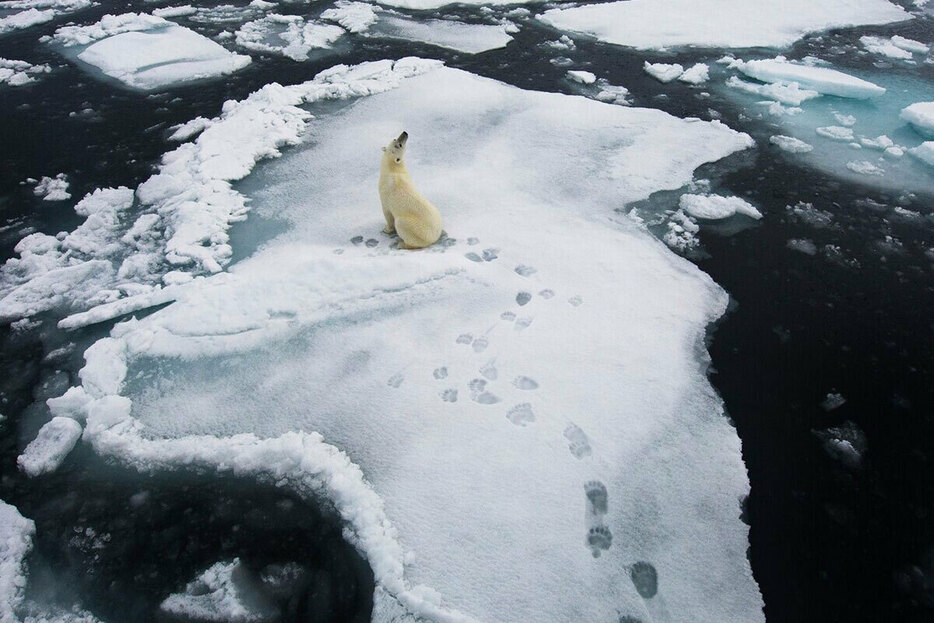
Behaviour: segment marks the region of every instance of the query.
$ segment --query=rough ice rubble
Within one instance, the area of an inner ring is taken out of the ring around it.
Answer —
[[[32,538],[35,533],[35,525],[32,520],[24,518],[15,507],[0,500],[0,623],[13,623],[18,620],[16,612],[23,600],[26,583],[25,566],[25,558],[32,547]]]
[[[643,66],[644,71],[658,80],[664,83],[671,82],[683,74],[684,70],[683,66],[679,64],[653,63],[646,61]]]
[[[919,102],[906,107],[900,112],[900,118],[909,123],[924,137],[934,138],[934,102]]]
[[[887,90],[875,84],[830,68],[790,62],[780,56],[774,59],[765,59],[730,64],[743,73],[762,82],[775,83],[786,85],[796,84],[799,89],[846,98],[866,99],[883,95]]]
[[[33,441],[29,443],[17,460],[18,467],[28,475],[33,477],[56,470],[75,446],[83,431],[81,424],[71,417],[54,417],[41,428]]]
[[[737,89],[791,106],[799,106],[806,100],[815,98],[821,95],[818,91],[801,88],[800,84],[796,82],[787,83],[783,82],[764,84],[758,84],[745,81],[736,76],[730,76],[726,82],[727,86]]]
[[[842,4],[835,0],[759,0],[755,2],[744,0],[628,0],[619,2],[550,9],[538,18],[556,29],[588,34],[602,41],[642,49],[660,49],[679,46],[691,46],[712,48],[787,47],[807,33],[841,27],[896,22],[911,19],[911,15],[903,9],[885,0],[851,0]]]
[[[746,201],[738,197],[728,197],[716,195],[683,194],[679,201],[680,208],[686,213],[696,218],[711,220],[725,219],[736,214],[742,214],[755,219],[761,219],[762,215],[760,211]]]
[[[5,0],[0,3],[0,10],[7,14],[0,17],[0,35],[16,30],[51,21],[57,17],[66,14],[92,6],[91,0]]]
[[[105,75],[115,79],[129,87],[144,90],[161,89],[196,80],[211,78],[235,72],[252,62],[249,56],[234,54],[213,41],[193,31],[153,15],[127,13],[120,15],[106,15],[96,24],[85,26],[68,26],[58,29],[52,39],[59,45],[66,57],[78,60],[96,68]]]
[[[37,75],[50,72],[51,68],[48,64],[34,65],[24,61],[7,59],[0,57],[0,85],[17,86],[21,86],[35,81]]]
[[[278,620],[280,614],[275,604],[264,598],[262,593],[238,559],[232,561],[215,563],[186,586],[185,592],[172,594],[163,601],[159,608],[164,612],[187,620],[225,622],[232,623],[262,623],[266,621]]]
[[[237,45],[249,50],[277,54],[299,61],[307,60],[311,51],[315,50],[328,49],[346,32],[339,26],[322,23],[296,15],[270,14],[260,19],[248,22],[235,32]]]
[[[377,7],[369,3],[344,0],[339,0],[332,7],[322,12],[321,18],[338,24],[349,32],[354,33],[364,32],[377,21]]]
[[[46,176],[41,178],[34,189],[34,194],[46,201],[61,201],[69,199],[71,195],[68,191],[69,184],[66,174],[60,173],[53,178]]]
[[[762,620],[761,601],[745,560],[746,530],[737,518],[737,499],[748,487],[736,437],[694,356],[705,325],[725,310],[726,295],[692,265],[674,256],[633,224],[613,222],[614,207],[690,181],[694,167],[751,145],[750,139],[717,123],[679,120],[658,111],[607,106],[581,98],[525,91],[442,67],[395,84],[383,64],[327,72],[316,84],[293,87],[292,93],[379,76],[386,91],[310,123],[311,147],[290,155],[253,182],[282,198],[265,206],[260,192],[256,208],[288,221],[293,229],[226,273],[180,287],[174,304],[141,320],[124,323],[88,350],[81,376],[89,396],[86,436],[98,451],[145,470],[186,465],[252,475],[329,499],[347,523],[346,535],[370,560],[377,582],[377,614],[396,602],[412,613],[444,620],[519,620],[618,619],[620,611],[643,619]],[[381,214],[373,201],[379,145],[402,126],[411,134],[410,165],[423,192],[442,206],[453,244],[415,254],[349,242],[359,234],[378,236]],[[610,493],[606,523],[616,537],[598,561],[586,546],[584,482],[597,478]],[[156,395],[126,375],[165,356],[183,368],[171,396],[180,419],[165,418]],[[659,570],[658,595],[642,597],[628,575],[637,560]],[[187,362],[204,371],[202,357],[218,357],[233,363],[230,376],[185,380]],[[254,408],[270,398],[278,405],[256,420]],[[569,240],[580,240],[589,253],[565,253]],[[619,287],[619,296],[605,297],[607,280]],[[627,347],[607,349],[607,335]],[[508,414],[522,407],[524,426]],[[247,397],[237,392],[249,384],[257,389]],[[527,304],[512,310],[524,290]],[[296,168],[321,174],[294,176]],[[583,442],[591,454],[574,451]]]

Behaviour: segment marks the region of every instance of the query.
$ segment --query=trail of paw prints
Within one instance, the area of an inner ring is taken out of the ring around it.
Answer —
[[[580,459],[591,456],[592,452],[588,437],[584,431],[571,421],[566,427],[563,434],[569,444],[569,449],[571,453],[575,458]]]
[[[479,353],[484,351],[489,345],[489,340],[487,336],[493,327],[492,327],[485,333],[475,338],[474,338],[472,334],[466,333],[460,334],[456,339],[456,344],[470,345],[475,352]]]
[[[524,426],[536,420],[535,415],[530,403],[526,402],[515,405],[506,412],[506,417],[509,421],[518,426]]]
[[[491,405],[500,402],[500,398],[487,390],[487,381],[479,378],[475,378],[468,383],[470,399],[479,404]]]
[[[601,481],[593,480],[585,483],[586,507],[585,517],[587,529],[586,538],[586,544],[590,549],[593,557],[597,558],[612,545],[612,533],[605,523],[604,518],[608,510],[608,494],[605,486]]]

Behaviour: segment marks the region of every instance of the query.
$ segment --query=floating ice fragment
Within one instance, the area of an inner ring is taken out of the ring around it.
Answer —
[[[587,71],[575,70],[569,70],[567,73],[568,78],[575,82],[588,85],[596,82],[597,78],[593,73]]]
[[[907,150],[909,154],[934,168],[934,141],[927,141],[914,148]]]
[[[816,245],[811,240],[805,239],[790,239],[786,244],[787,247],[793,250],[812,256],[816,255],[817,251]]]
[[[843,141],[852,141],[855,139],[853,129],[842,126],[826,126],[816,128],[816,133],[821,136],[834,140]]]
[[[891,39],[873,36],[862,36],[859,41],[867,51],[894,59],[903,60],[912,60],[912,53],[894,44]]]
[[[31,520],[23,517],[15,507],[0,500],[0,620],[4,623],[13,623],[20,620],[19,609],[23,601],[26,587],[26,557],[32,548],[32,540],[35,534],[35,523]]]
[[[34,194],[41,197],[46,201],[62,201],[70,198],[71,194],[68,191],[69,184],[67,177],[63,172],[52,178],[45,176],[41,178],[34,190]]]
[[[346,32],[339,26],[312,21],[306,21],[303,17],[296,15],[287,15],[271,14],[263,18],[245,23],[235,34],[237,45],[250,50],[281,55],[296,61],[307,60],[311,51],[331,48],[333,43]]]
[[[879,176],[884,175],[885,171],[880,167],[868,161],[849,161],[846,165],[849,170],[864,175],[870,175]]]
[[[901,119],[911,124],[914,129],[924,136],[934,138],[934,102],[920,102],[908,106],[901,111],[900,116]]]
[[[55,471],[75,446],[82,433],[82,425],[73,419],[59,416],[52,419],[41,428],[36,437],[16,460],[20,469],[32,477]]]
[[[772,99],[783,104],[798,106],[806,100],[819,97],[820,93],[814,90],[802,89],[797,82],[785,83],[757,84],[746,81],[732,75],[726,82],[727,86]]]
[[[826,395],[820,406],[826,411],[831,411],[838,408],[847,402],[841,393],[831,392]]]
[[[830,68],[811,66],[790,62],[780,56],[774,59],[758,60],[737,63],[737,68],[743,73],[762,82],[787,84],[796,83],[801,88],[829,95],[849,98],[866,99],[884,94],[886,89],[869,82]]]
[[[667,83],[676,79],[684,73],[684,69],[682,65],[678,64],[650,63],[646,61],[643,66],[645,72],[662,82]]]
[[[213,622],[252,623],[263,623],[277,621],[281,615],[277,606],[264,591],[261,581],[236,558],[230,562],[219,562],[210,567],[186,586],[185,592],[175,593],[166,598],[159,607],[164,613],[189,620]]]
[[[711,220],[725,219],[738,213],[757,219],[763,218],[761,212],[744,200],[738,197],[730,197],[715,195],[683,194],[680,199],[679,204],[681,209],[688,214],[696,218]]]
[[[50,72],[51,68],[48,64],[37,65],[33,65],[27,62],[23,61],[0,58],[0,85],[5,84],[9,86],[21,86],[35,81],[37,75]]]
[[[774,135],[769,138],[771,143],[783,150],[792,153],[806,153],[813,150],[813,146],[797,138],[781,135]]]
[[[863,456],[867,449],[867,443],[865,435],[861,429],[850,420],[841,425],[823,430],[813,430],[814,434],[823,441],[823,446],[828,455],[850,469],[858,469],[861,465]]]
[[[695,85],[701,84],[707,81],[709,77],[709,68],[707,64],[701,63],[697,63],[683,72],[678,78],[679,81]]]
[[[351,33],[359,33],[364,32],[377,21],[377,9],[373,4],[343,0],[338,0],[333,7],[326,10],[321,14],[321,18],[338,24]]]
[[[506,25],[470,24],[447,20],[430,20],[420,21],[393,13],[385,12],[380,14],[378,22],[370,30],[370,34],[422,42],[466,53],[474,54],[504,47],[513,39]]]

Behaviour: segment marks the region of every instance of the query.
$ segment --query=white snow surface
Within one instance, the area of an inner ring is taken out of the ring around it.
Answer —
[[[271,14],[260,19],[246,23],[235,33],[237,44],[249,50],[277,54],[299,61],[307,60],[311,51],[331,48],[333,43],[346,32],[339,26],[306,19],[297,15],[287,15]]]
[[[252,62],[249,56],[234,54],[215,42],[189,29],[152,15],[128,13],[120,15],[107,15],[95,24],[87,26],[69,26],[58,29],[53,38],[59,45],[79,60],[98,69],[104,74],[132,88],[143,90],[163,89],[196,80],[208,79],[235,72]]]
[[[25,557],[32,548],[32,539],[35,533],[35,525],[33,521],[23,517],[15,507],[0,500],[0,623],[15,623],[20,620],[16,613],[23,600],[26,583]]]
[[[926,137],[934,137],[934,102],[920,102],[908,106],[903,109],[900,114],[900,118],[909,123],[921,134]]]
[[[550,9],[538,18],[557,29],[587,34],[605,42],[642,49],[658,49],[687,46],[712,48],[787,47],[808,33],[841,27],[896,22],[911,19],[911,13],[885,0],[627,0],[618,2]]]
[[[813,150],[813,146],[797,138],[781,135],[774,135],[769,138],[771,143],[783,150],[792,153],[806,153]]]
[[[738,439],[704,373],[704,328],[726,310],[727,295],[692,264],[673,255],[635,223],[614,217],[614,207],[688,184],[696,167],[752,145],[752,139],[717,122],[677,119],[659,111],[607,105],[580,97],[525,91],[425,61],[407,60],[335,68],[297,87],[267,87],[256,96],[296,104],[352,94],[371,96],[313,120],[282,110],[307,143],[242,184],[254,184],[257,215],[285,219],[291,229],[224,273],[175,286],[174,303],[144,318],[119,324],[85,352],[86,438],[97,451],[145,471],[185,466],[253,476],[330,502],[345,521],[345,535],[371,563],[377,584],[377,614],[404,611],[438,621],[617,620],[621,614],[646,620],[762,621],[762,601],[746,560],[747,529],[739,519],[738,499],[749,490]],[[389,248],[375,196],[380,145],[404,128],[410,133],[408,164],[421,191],[442,209],[451,243],[414,253]],[[190,149],[212,132],[229,146],[269,128],[266,118],[241,118],[239,126],[212,125]],[[641,597],[629,579],[630,564],[645,560],[658,570],[658,595]],[[602,481],[609,494],[608,513],[588,517],[584,483]],[[586,545],[586,529],[596,518],[616,536],[598,559]],[[139,381],[137,370],[162,368],[161,380]],[[375,247],[350,243],[357,234],[379,241]],[[588,252],[568,252],[576,239]]]
[[[799,88],[824,94],[847,98],[866,99],[884,94],[886,90],[875,84],[830,68],[790,62],[780,56],[773,59],[755,60],[730,64],[745,74],[762,82],[783,84],[787,85],[794,84]]]
[[[539,4],[543,0],[380,0],[379,4],[398,8],[416,10],[430,10],[453,4],[460,4],[470,6],[502,6],[528,4]]]
[[[20,469],[28,475],[32,477],[55,471],[75,446],[83,431],[81,424],[72,418],[58,416],[51,420],[42,426],[34,440],[30,442],[23,452],[17,459],[17,463]]]
[[[735,76],[731,76],[726,82],[727,86],[770,99],[789,106],[800,106],[803,102],[821,96],[818,91],[802,88],[797,82],[785,83],[758,84],[745,81]]]
[[[680,199],[679,206],[684,212],[696,218],[711,220],[718,220],[727,218],[737,214],[742,214],[757,219],[763,218],[761,212],[745,200],[734,196],[729,197],[718,195],[683,194]]]
[[[17,86],[21,86],[35,81],[38,74],[47,73],[51,71],[51,67],[46,64],[34,65],[24,61],[8,59],[0,57],[0,85]]]
[[[911,52],[895,45],[890,38],[871,36],[863,36],[859,38],[861,44],[869,53],[878,54],[889,58],[901,60],[910,60],[914,57]]]
[[[668,83],[681,76],[684,72],[683,66],[679,64],[653,63],[646,61],[643,66],[644,71],[655,78],[664,83]]]

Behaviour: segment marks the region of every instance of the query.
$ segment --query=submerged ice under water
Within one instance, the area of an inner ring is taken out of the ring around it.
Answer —
[[[760,147],[691,174],[695,167],[747,144],[722,126],[672,119],[556,95],[531,94],[449,69],[434,69],[383,94],[329,103],[304,95],[315,115],[301,144],[235,186],[252,201],[252,214],[226,237],[212,235],[202,248],[159,242],[135,249],[231,264],[228,273],[188,283],[184,261],[168,274],[158,262],[101,298],[62,296],[71,313],[120,296],[125,301],[71,318],[67,326],[78,327],[156,303],[169,307],[113,330],[114,339],[97,342],[79,379],[83,349],[110,331],[111,323],[64,335],[50,326],[64,310],[47,307],[46,325],[18,320],[5,333],[11,377],[28,389],[37,368],[46,370],[32,400],[7,384],[4,458],[10,466],[51,415],[43,401],[82,381],[88,396],[72,395],[52,408],[83,421],[96,451],[155,473],[145,476],[100,464],[83,441],[55,473],[30,482],[4,475],[2,496],[38,525],[24,609],[79,606],[106,620],[149,620],[157,610],[200,620],[242,611],[259,618],[360,617],[388,619],[409,612],[497,620],[496,611],[573,618],[584,609],[624,620],[751,620],[761,604],[746,567],[738,498],[745,491],[735,440],[708,388],[682,410],[687,418],[707,410],[715,416],[669,430],[647,426],[638,416],[665,411],[662,388],[679,377],[704,386],[696,337],[669,352],[660,336],[686,329],[672,302],[659,317],[666,330],[640,334],[648,322],[634,305],[614,312],[604,288],[668,298],[625,267],[678,266],[677,282],[697,286],[698,272],[649,240],[641,225],[696,258],[741,301],[714,341],[716,380],[737,423],[755,488],[743,516],[752,522],[752,563],[771,620],[803,620],[796,599],[836,613],[848,595],[842,573],[849,553],[840,553],[814,595],[811,562],[802,563],[801,582],[775,578],[794,539],[778,545],[763,535],[782,518],[755,489],[756,478],[781,496],[780,459],[765,467],[759,458],[775,451],[755,432],[772,408],[749,407],[742,352],[771,338],[805,362],[819,347],[789,301],[783,315],[746,313],[749,301],[769,301],[755,274],[790,271],[804,288],[826,274],[877,301],[853,276],[857,266],[888,283],[914,284],[930,271],[929,201],[923,176],[913,194],[890,195],[851,183],[871,170],[832,166],[833,149],[803,161],[768,142],[775,134],[758,104],[735,99],[713,55],[681,52],[661,58],[554,35],[510,10],[456,9],[475,23],[492,25],[508,14],[520,27],[495,62],[429,47],[448,64],[538,90],[600,95],[566,79],[568,68],[594,83],[625,85],[621,102],[723,121],[756,137]],[[367,157],[402,123],[413,136],[409,164],[422,190],[444,206],[448,238],[418,260],[389,248],[367,190],[376,184]],[[816,468],[859,492],[864,477],[887,474],[880,425],[855,410],[874,403],[842,377],[835,386],[816,388],[814,407],[829,394],[847,396],[829,420],[801,425],[811,445],[784,433],[781,448],[808,457],[856,426],[860,460]],[[124,233],[155,225],[144,205],[115,201],[85,204],[81,216],[96,215],[95,228],[49,245],[94,254],[93,243],[107,242],[109,263],[125,258]],[[895,574],[903,601],[884,593],[893,610],[925,607],[923,529],[907,543],[869,557],[884,564],[872,578]],[[674,511],[671,499],[705,495],[703,486],[678,497],[665,492],[680,472],[660,456],[626,450],[667,448],[692,465],[721,471],[732,484],[728,496]],[[245,71],[227,82],[244,96],[275,76],[286,85],[328,66],[258,58],[267,76]],[[710,67],[712,85],[659,84],[641,73],[644,60]],[[840,102],[825,95],[801,106],[834,117],[830,123],[869,138],[877,117],[838,109]],[[379,40],[378,29],[334,53],[354,62],[427,48]],[[704,138],[705,150],[673,164],[647,155],[666,152],[667,131]],[[131,517],[132,530],[163,536],[145,544],[151,567],[127,569],[128,528],[112,517]],[[836,488],[825,513],[856,541],[866,533]],[[343,515],[344,537],[367,557],[374,578],[338,539],[333,516],[306,523],[314,501]],[[735,601],[711,603],[698,612],[694,589],[727,576]],[[578,593],[555,569],[609,584],[598,597],[586,592],[542,607],[554,596]],[[690,539],[722,547],[698,570],[678,554]],[[545,579],[531,585],[487,573],[492,559],[496,568],[538,569]],[[899,409],[924,409],[924,392],[893,379]],[[711,299],[696,310],[695,332],[720,311],[722,293],[707,282]],[[462,150],[446,161],[437,124],[461,129]],[[267,90],[270,121],[297,103],[294,92]],[[572,120],[580,117],[617,127],[595,144]],[[154,205],[166,222],[202,227],[161,197]],[[619,378],[643,379],[631,387],[654,402],[629,409]],[[478,174],[491,181],[492,196],[456,191]],[[896,360],[868,351],[892,370],[907,368],[925,341]],[[454,527],[434,507],[484,515]],[[278,485],[279,490],[213,474],[218,467]],[[662,354],[684,351],[677,374],[661,374]],[[843,68],[881,85],[885,79],[869,63]],[[360,70],[349,80],[380,82],[385,63]],[[746,263],[777,241],[771,270]],[[586,233],[590,256],[578,255],[565,232]],[[547,178],[502,176],[520,161]],[[578,148],[563,187],[552,172]],[[217,115],[219,99],[176,120]],[[925,88],[926,67],[919,80],[901,68],[913,96]],[[330,443],[345,451],[367,478],[362,489],[347,461]],[[483,210],[505,194],[512,208],[501,214]],[[345,137],[370,128],[372,150]],[[303,113],[290,113],[283,137],[301,128]],[[168,549],[184,564],[171,572],[159,555]],[[602,326],[600,344],[574,330],[582,317],[590,335]],[[561,381],[574,377],[579,394],[559,396]],[[556,135],[523,144],[545,122]],[[891,292],[903,308],[913,298],[902,284]],[[21,238],[29,221],[22,218],[3,231]],[[148,573],[145,588],[113,580]],[[495,465],[525,465],[519,474],[496,475]],[[224,43],[226,37],[214,21],[201,32]],[[469,105],[455,117],[444,103],[452,98]],[[805,517],[817,501],[786,504]],[[879,607],[859,608],[857,599],[850,612],[879,617]],[[180,461],[199,473],[168,476]],[[195,243],[198,229],[187,229],[175,242]],[[457,471],[475,459],[485,467],[468,475]],[[789,390],[774,397],[776,405],[801,398]],[[259,433],[230,443],[213,435]],[[135,596],[121,612],[113,607],[122,594]],[[471,553],[451,547],[466,539],[477,545]],[[320,555],[294,544],[314,542],[325,549]],[[885,523],[865,527],[878,543]],[[208,11],[184,12],[192,27]],[[133,399],[131,421],[117,391]],[[516,224],[536,219],[536,237]],[[199,121],[186,130],[193,137],[211,122]],[[435,322],[441,309],[460,326]],[[262,544],[284,539],[286,545],[271,553]],[[379,448],[366,442],[374,430],[382,430]],[[412,351],[427,336],[438,348]],[[606,261],[596,268],[590,262],[595,247]],[[474,304],[466,310],[455,303],[467,293]],[[841,309],[836,286],[824,294]],[[689,531],[677,515],[698,517]],[[413,100],[423,106],[394,119]],[[88,256],[49,254],[55,262]],[[700,430],[708,430],[710,444],[697,444]],[[223,234],[231,222],[206,224]],[[356,179],[349,197],[340,180]],[[476,486],[485,469],[494,483]],[[119,364],[129,362],[125,389]],[[787,360],[780,350],[766,362]]]

